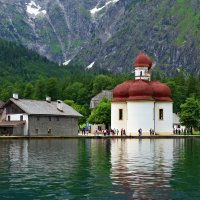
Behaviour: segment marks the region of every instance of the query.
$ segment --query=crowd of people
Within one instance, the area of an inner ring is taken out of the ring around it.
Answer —
[[[125,136],[127,135],[125,130],[123,127],[121,130],[117,129],[113,128],[115,129],[102,129],[100,130],[96,129],[95,131],[95,135],[100,136],[98,135],[109,136]],[[177,135],[184,134],[192,134],[192,130],[191,128],[189,129],[182,129],[178,127],[173,129],[173,133]],[[89,131],[89,129],[88,131],[85,127],[83,128],[82,129],[82,135],[88,135]],[[155,133],[154,129],[150,128],[149,133],[151,135],[155,135]],[[142,128],[139,128],[138,131],[138,135],[139,137],[142,136]]]
[[[97,135],[101,135],[101,134],[105,136],[111,136],[109,135],[116,136],[126,136],[126,132],[124,128],[122,128],[119,132],[119,129],[115,129],[115,128],[110,130],[108,129],[97,130],[96,128],[95,133]],[[140,127],[138,130],[138,136],[142,136],[142,130]],[[150,135],[155,135],[155,133],[153,129],[151,127],[150,131],[149,129]]]
[[[109,135],[116,136],[121,136],[119,135],[124,136],[126,136],[126,132],[125,129],[122,128],[119,132],[119,129],[114,129],[116,128],[112,129],[109,129],[95,130],[95,134],[97,135],[101,135],[101,134],[105,136],[111,136]]]
[[[182,128],[182,129],[179,127],[173,129],[173,133],[177,135],[181,135],[182,134],[187,135],[191,134],[192,135],[193,134],[192,129],[193,128]]]

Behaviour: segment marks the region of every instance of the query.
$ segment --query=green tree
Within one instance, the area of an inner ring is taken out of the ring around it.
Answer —
[[[70,106],[76,110],[78,112],[84,116],[81,118],[79,118],[79,124],[81,124],[85,123],[88,116],[88,112],[87,107],[86,105],[81,106],[83,105],[76,104],[73,100],[64,100],[64,103]]]
[[[47,80],[46,83],[46,95],[47,95],[53,99],[51,100],[58,100],[59,98],[59,89],[58,85],[57,78],[51,78]]]
[[[92,111],[91,114],[88,119],[88,122],[92,124],[104,124],[108,125],[111,124],[111,104],[110,100],[109,100],[104,97],[99,103]]]
[[[24,98],[28,99],[32,99],[33,97],[34,89],[32,84],[30,83],[28,83],[25,87],[24,92],[24,96],[23,94]]]
[[[196,96],[197,90],[197,80],[195,76],[191,75],[188,77],[188,79],[186,84],[187,86],[187,92],[186,94],[188,97],[192,96]]]
[[[170,87],[172,94],[172,98],[174,103],[173,104],[173,111],[176,113],[180,111],[180,106],[183,102],[184,104],[185,98],[185,89],[184,85],[179,85],[175,82],[176,81],[171,79],[167,81],[166,84]]]
[[[191,97],[187,98],[184,104],[181,104],[181,110],[179,114],[181,122],[187,127],[190,128],[199,128],[200,126],[200,102],[196,99],[194,97]]]
[[[83,104],[82,105],[89,101],[90,97],[89,99],[89,93],[85,87],[83,83],[77,82],[75,82],[69,85],[68,86],[64,91],[63,93],[64,99],[70,99],[74,101],[79,104]]]
[[[108,89],[113,89],[114,82],[112,77],[105,75],[99,75],[95,77],[93,81],[93,92],[92,90],[93,95],[95,95],[99,93],[103,90]]]
[[[35,86],[34,99],[40,100],[44,100],[45,98],[46,93],[45,80],[41,79],[39,79],[38,81],[37,79]]]

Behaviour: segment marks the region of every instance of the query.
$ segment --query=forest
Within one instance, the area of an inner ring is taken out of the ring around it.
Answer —
[[[114,74],[108,71],[99,69],[93,69],[87,70],[78,65],[71,65],[65,66],[59,65],[50,61],[45,58],[40,56],[34,52],[14,43],[4,41],[0,39],[0,70],[1,74],[0,79],[0,100],[6,101],[11,97],[13,93],[18,93],[20,98],[41,100],[45,100],[45,96],[50,96],[54,100],[62,100],[73,106],[77,110],[84,116],[79,123],[87,122],[86,121],[90,114],[89,105],[91,98],[103,90],[107,89],[111,90],[120,83],[126,80],[133,79],[134,75],[133,73],[119,74]],[[181,105],[185,103],[187,98],[193,98],[199,102],[200,98],[200,75],[187,74],[183,71],[179,70],[175,72],[173,77],[167,77],[156,68],[152,73],[152,80],[158,80],[167,84],[172,89],[172,98],[174,102],[174,112],[178,114],[181,110]]]

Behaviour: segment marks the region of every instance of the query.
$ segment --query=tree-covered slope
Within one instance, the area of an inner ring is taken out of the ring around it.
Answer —
[[[143,51],[150,56],[158,68],[169,75],[172,75],[176,69],[182,69],[187,73],[199,73],[200,69],[200,48],[199,44],[200,40],[200,0],[89,0],[75,0],[71,1],[51,0],[0,0],[1,5],[0,10],[0,37],[10,41],[14,41],[38,52],[42,55],[58,63],[68,62],[77,63],[85,68],[100,68],[107,69],[113,72],[130,72],[132,69],[132,63],[139,51]]]
[[[7,42],[0,39],[0,82],[3,83],[8,82],[12,82],[14,83],[18,81],[30,81],[38,79],[39,76],[47,78],[48,77],[61,77],[63,76],[65,72],[64,68],[55,63],[51,62],[45,58],[34,52],[12,42]]]

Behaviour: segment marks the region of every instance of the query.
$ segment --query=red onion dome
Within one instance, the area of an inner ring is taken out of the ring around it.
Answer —
[[[129,93],[128,90],[129,92],[130,83],[133,81],[126,81],[116,86],[113,90],[113,101],[126,101],[128,97]]]
[[[152,64],[152,62],[150,58],[146,55],[144,53],[140,52],[136,58],[134,62],[134,66],[137,67],[146,67],[151,68]]]
[[[172,101],[171,96],[171,92],[170,88],[166,85],[162,83],[161,83],[158,81],[151,81],[150,84],[153,90],[153,96],[156,101],[170,101],[170,102]]]
[[[128,100],[145,100],[152,101],[154,100],[152,96],[153,96],[153,91],[148,81],[140,80],[135,80],[131,85],[129,89],[129,96]]]

